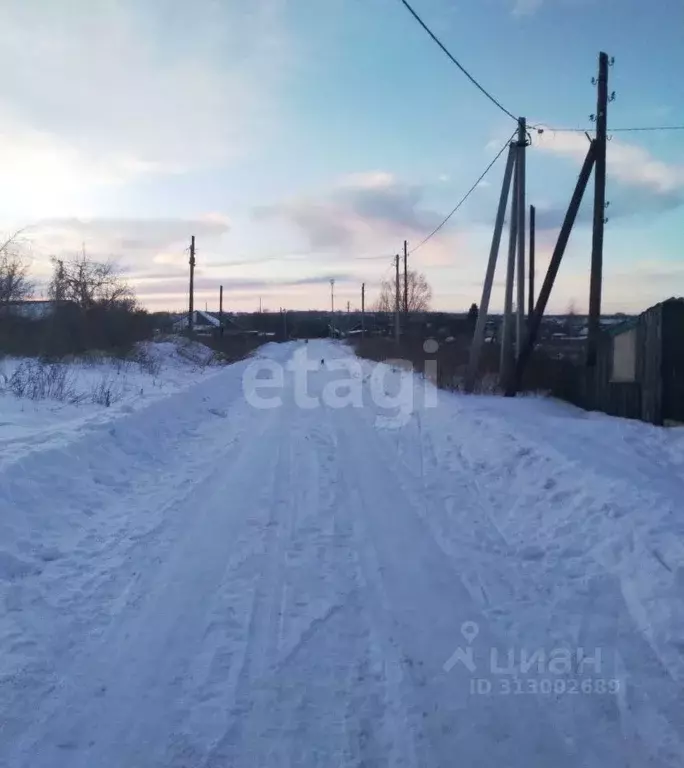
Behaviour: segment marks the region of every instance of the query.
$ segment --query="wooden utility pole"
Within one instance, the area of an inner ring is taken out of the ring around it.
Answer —
[[[408,319],[409,304],[408,289],[408,271],[407,267],[408,257],[408,244],[406,240],[404,242],[404,299],[403,306],[404,304],[405,327]]]
[[[488,263],[476,325],[470,352],[469,363],[466,375],[465,384],[466,391],[472,392],[475,384],[479,367],[479,363],[487,321],[488,310],[496,267],[512,176],[515,159],[515,148],[511,145],[509,150],[495,223]]]
[[[221,284],[219,295],[219,318],[220,328],[223,329],[223,287]]]
[[[510,226],[509,235],[507,268],[505,292],[503,326],[501,336],[500,372],[499,376],[500,382],[504,387],[510,379],[514,358],[513,351],[513,336],[514,332],[512,308],[516,258],[518,218],[518,164],[520,149],[516,142],[513,146],[514,152],[513,186],[511,196]]]
[[[528,300],[529,304],[528,315],[528,323],[531,318],[534,311],[535,291],[535,240],[536,234],[535,230],[536,224],[536,210],[534,205],[530,205],[529,236],[529,277]]]
[[[599,56],[599,72],[597,84],[596,145],[594,205],[589,307],[587,359],[587,366],[594,367],[596,363],[601,311],[603,249],[605,209],[607,125],[608,89],[608,76],[609,62],[607,53],[601,52]]]
[[[395,258],[395,340],[397,344],[399,344],[400,338],[400,264],[400,257],[398,253]]]
[[[331,330],[331,336],[334,337],[334,286],[335,280],[330,278],[331,294],[331,320],[330,324]]]
[[[574,191],[541,289],[536,304],[535,310],[529,324],[529,329],[516,364],[514,376],[506,384],[505,396],[514,396],[520,387],[525,367],[533,351],[541,322],[562,259],[586,188],[594,165],[596,154],[596,142],[592,141],[587,154]]]
[[[189,314],[188,325],[189,333],[192,335],[194,328],[194,272],[196,260],[195,257],[195,237],[193,234],[191,237],[189,265],[190,266],[189,289]]]
[[[518,250],[517,263],[517,303],[516,324],[516,357],[519,355],[523,340],[525,323],[525,257],[526,253],[525,244],[526,210],[526,153],[527,139],[526,118],[520,117],[518,123],[518,150],[517,173],[518,220],[517,229]]]
[[[362,341],[365,337],[365,283],[363,283],[361,289],[361,335]]]

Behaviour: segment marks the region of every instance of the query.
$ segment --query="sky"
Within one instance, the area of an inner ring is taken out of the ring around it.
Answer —
[[[46,0],[2,0],[0,7],[0,229],[7,235],[19,230],[40,294],[50,277],[50,256],[68,258],[84,250],[91,258],[116,261],[147,308],[177,310],[187,306],[188,244],[194,233],[197,245],[196,306],[217,309],[219,285],[224,285],[226,310],[325,308],[330,306],[330,280],[334,278],[337,307],[359,307],[362,282],[370,304],[392,272],[392,259],[407,240],[412,250],[443,220],[509,138],[516,126],[454,67],[397,0]],[[610,75],[609,127],[684,125],[681,75],[684,71],[684,0],[411,0],[415,9],[464,65],[511,112],[547,129],[532,133],[527,156],[527,202],[537,205],[537,284],[541,280],[588,144],[585,134],[556,132],[551,127],[592,127],[598,52],[616,57]],[[603,302],[604,312],[637,312],[673,295],[684,295],[684,131],[610,134]],[[409,258],[411,268],[424,272],[433,289],[433,309],[459,312],[479,301],[504,166],[503,157],[448,224]],[[591,196],[587,194],[549,305],[550,311],[587,310],[589,286]],[[504,236],[492,303],[494,311],[502,307],[506,240]]]

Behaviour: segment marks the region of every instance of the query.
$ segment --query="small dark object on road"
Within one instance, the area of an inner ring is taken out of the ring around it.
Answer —
[[[324,359],[321,359],[321,365],[324,365]]]

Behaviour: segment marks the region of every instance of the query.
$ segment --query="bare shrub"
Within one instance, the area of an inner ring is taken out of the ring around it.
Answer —
[[[141,372],[156,377],[160,375],[162,368],[162,362],[160,358],[154,355],[143,347],[137,346],[130,355],[131,360],[138,366]]]
[[[29,360],[21,363],[7,380],[6,389],[17,397],[33,400],[40,400],[49,399],[64,402],[73,402],[76,398],[76,393],[71,372],[66,364]]]
[[[121,399],[121,393],[115,386],[111,378],[107,377],[103,377],[100,381],[91,388],[89,399],[91,403],[109,408],[115,402]]]

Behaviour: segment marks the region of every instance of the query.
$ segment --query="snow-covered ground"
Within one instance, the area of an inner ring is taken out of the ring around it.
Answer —
[[[419,378],[356,359],[344,346],[323,341],[264,346],[255,356],[163,397],[136,403],[134,412],[102,408],[85,429],[48,421],[52,441],[1,445],[13,458],[0,469],[0,765],[15,768],[287,766],[478,766],[615,768],[684,765],[684,523],[684,438],[681,432],[598,416],[538,397],[511,401],[438,392]]]
[[[221,369],[214,365],[214,353],[204,345],[178,337],[172,337],[167,341],[141,343],[130,359],[125,360],[97,355],[63,364],[44,365],[35,360],[6,357],[0,359],[0,467],[39,447],[44,448],[48,445],[67,445],[82,436],[89,428],[135,412],[154,401],[184,389]],[[38,394],[48,393],[46,397],[30,398],[28,389]],[[15,389],[24,389],[24,396],[16,397]]]

